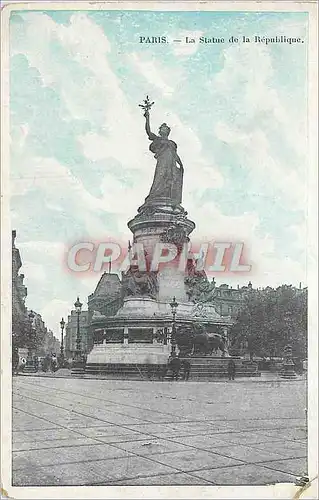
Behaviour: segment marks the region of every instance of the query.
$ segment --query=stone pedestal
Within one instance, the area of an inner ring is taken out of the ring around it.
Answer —
[[[79,353],[78,355],[77,353],[72,361],[71,371],[72,375],[81,375],[85,373],[85,359],[83,355]]]
[[[34,364],[33,360],[29,361],[27,361],[23,371],[25,372],[23,373],[36,373],[37,371]]]
[[[282,370],[280,374],[281,378],[288,379],[295,379],[297,376],[295,371],[294,364],[292,360],[286,360],[283,365]]]
[[[281,374],[281,377],[285,379],[292,379],[296,378],[296,376],[294,364],[292,357],[292,349],[291,345],[286,345],[284,350],[285,352],[285,357]]]
[[[132,220],[128,222],[128,226],[134,235],[133,239],[134,243],[141,243],[149,256],[153,256],[154,247],[156,243],[163,242],[169,242],[170,239],[173,244],[188,242],[188,237],[195,227],[194,222],[187,218],[187,212],[180,206],[173,206],[171,202],[163,199],[163,201],[151,205],[145,204],[138,209],[138,213]]]
[[[231,318],[219,316],[212,304],[196,305],[190,301],[186,293],[185,282],[187,258],[186,251],[189,240],[189,236],[195,227],[194,222],[187,218],[187,213],[181,205],[173,206],[171,199],[159,199],[151,203],[147,202],[138,209],[138,214],[127,224],[133,235],[133,246],[131,250],[131,265],[129,270],[122,275],[123,304],[113,316],[98,315],[92,319],[92,329],[103,333],[104,338],[109,339],[107,344],[102,343],[100,336],[96,335],[96,342],[87,359],[86,372],[91,373],[135,373],[137,368],[143,371],[148,366],[156,369],[166,364],[171,351],[171,346],[154,342],[157,330],[167,333],[171,332],[173,319],[170,305],[174,296],[178,304],[175,318],[177,327],[189,327],[196,320],[213,331],[214,325],[221,327],[231,325]],[[177,254],[176,258],[154,269],[154,255],[159,256],[159,244],[174,245]],[[138,253],[142,250],[145,258],[146,270],[138,268]],[[115,331],[120,332],[115,344],[110,332]]]
[[[173,299],[174,295],[178,303],[187,303],[187,297],[185,289],[185,285],[184,281],[185,277],[185,272],[180,270],[174,265],[166,265],[158,274],[158,282],[159,290],[158,297],[160,302],[164,302],[168,303]]]
[[[123,305],[116,314],[115,317],[128,318],[137,317],[141,318],[146,317],[151,317],[158,314],[158,304],[156,300],[146,296],[142,297],[143,296],[138,296],[134,297],[128,297],[123,300]]]
[[[28,351],[26,362],[24,369],[24,373],[36,373],[37,371],[35,364],[35,362],[33,357],[32,352]]]
[[[103,365],[111,364],[114,365],[123,365],[127,364],[132,365],[142,365],[146,364],[159,365],[164,365],[167,363],[170,352],[170,346],[161,344],[149,344],[137,343],[135,344],[104,344],[95,347],[88,356],[87,361],[87,370],[93,366],[91,365],[100,365],[101,369]]]

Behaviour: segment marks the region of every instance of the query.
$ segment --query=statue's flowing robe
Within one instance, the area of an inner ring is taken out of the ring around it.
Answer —
[[[163,198],[168,198],[172,203],[177,205],[181,203],[182,199],[182,195],[183,173],[181,167],[180,169],[176,162],[177,156],[177,147],[176,143],[166,138],[156,137],[150,145],[149,149],[154,153],[157,161],[153,182],[150,192],[146,200],[146,202]]]

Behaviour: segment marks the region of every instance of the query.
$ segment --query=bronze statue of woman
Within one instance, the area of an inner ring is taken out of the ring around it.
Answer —
[[[146,120],[145,129],[148,137],[152,142],[148,148],[152,151],[157,161],[153,182],[149,195],[145,200],[146,203],[157,201],[167,202],[175,206],[179,205],[182,201],[182,195],[183,175],[184,171],[182,162],[177,153],[177,147],[176,143],[168,139],[170,128],[165,122],[159,127],[159,135],[154,134],[150,128],[150,119],[149,110],[145,108],[144,116]]]

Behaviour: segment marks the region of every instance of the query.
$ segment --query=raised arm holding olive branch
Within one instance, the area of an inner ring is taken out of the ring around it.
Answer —
[[[183,174],[184,170],[182,162],[177,152],[177,147],[176,143],[168,138],[171,130],[169,126],[165,123],[160,126],[158,136],[151,131],[150,122],[150,110],[154,102],[150,102],[148,95],[143,103],[139,105],[144,111],[145,123],[145,130],[148,137],[152,142],[149,148],[153,153],[157,162],[152,186],[149,195],[146,199],[149,203],[153,200],[165,199],[169,201],[174,205],[180,204],[182,200],[182,194]]]

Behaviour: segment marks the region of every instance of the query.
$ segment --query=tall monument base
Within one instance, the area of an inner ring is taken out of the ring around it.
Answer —
[[[89,355],[86,373],[93,375],[101,375],[119,378],[139,379],[144,378],[152,378],[156,380],[171,379],[172,375],[169,371],[165,371],[170,350],[170,346],[155,346],[153,345],[151,349],[147,346],[129,347],[117,345],[107,348],[104,346]],[[182,362],[184,358],[190,363],[190,380],[219,380],[228,378],[228,366],[229,358],[212,356],[192,356],[194,357],[181,358]],[[232,357],[235,363],[236,369],[236,377],[258,377],[261,375],[258,369],[257,363],[248,363],[240,357]],[[179,375],[180,379],[184,378],[182,369]]]
[[[170,342],[170,336],[172,324],[172,315],[170,303],[141,296],[139,297],[128,297],[124,299],[122,306],[113,317],[100,314],[95,314],[92,319],[92,326],[94,333],[94,346],[87,358],[87,372],[99,370],[98,365],[106,369],[107,365],[142,365],[146,364],[153,365],[166,365],[171,351]],[[225,331],[227,336],[227,328],[231,325],[230,318],[220,316],[212,305],[199,308],[193,303],[179,303],[176,318],[176,325],[186,328],[195,321],[201,322],[210,332]],[[159,338],[159,332],[165,332],[164,337]]]
[[[107,365],[143,365],[147,364],[152,365],[166,365],[170,354],[170,345],[140,343],[132,344],[122,344],[104,344],[95,346],[87,358],[87,367],[86,371],[89,371],[94,367],[102,366],[107,369]]]

